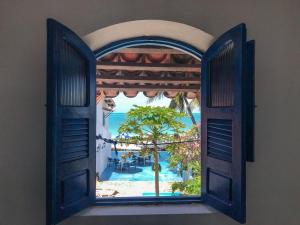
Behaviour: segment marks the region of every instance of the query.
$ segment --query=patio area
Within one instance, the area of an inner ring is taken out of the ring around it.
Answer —
[[[108,166],[100,176],[96,188],[96,197],[127,197],[150,196],[155,196],[154,174],[152,167],[152,159],[148,156],[140,156],[137,151],[120,151],[117,153],[112,151],[112,156],[109,160]],[[171,185],[175,182],[182,181],[182,178],[176,170],[171,170],[168,166],[168,152],[160,151],[159,154],[159,162],[161,166],[161,171],[159,175],[160,196],[177,196],[181,194],[178,192],[172,193]],[[129,152],[133,154],[131,157],[126,157],[126,161],[124,155],[128,155]]]

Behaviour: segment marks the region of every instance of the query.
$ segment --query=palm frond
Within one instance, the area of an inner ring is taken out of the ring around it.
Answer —
[[[190,103],[191,106],[195,108],[198,107],[200,108],[200,103],[198,98],[196,98],[192,99],[192,101]]]
[[[198,99],[194,99],[189,102],[189,106],[192,111],[195,109],[199,110],[200,109],[200,105]]]
[[[163,92],[158,92],[156,96],[152,97],[153,98],[149,97],[147,100],[147,104],[153,103],[154,102],[158,100],[160,100],[164,97]]]
[[[169,105],[170,108],[176,109],[181,112],[184,113],[186,113],[186,109],[184,100],[184,96],[183,93],[179,93],[173,98],[172,99]]]
[[[178,93],[177,98],[178,96],[178,108],[180,112],[186,113],[186,108],[184,98],[185,98],[182,93]]]
[[[169,108],[176,109],[177,105],[176,101],[173,99],[170,101]]]

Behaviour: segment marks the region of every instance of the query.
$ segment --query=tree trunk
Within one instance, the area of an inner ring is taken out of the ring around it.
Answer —
[[[157,148],[155,145],[154,150],[154,154],[153,152],[154,157],[154,161],[155,175],[155,189],[156,197],[159,197],[159,170],[158,155]]]
[[[182,97],[184,98],[184,100],[186,107],[187,111],[192,122],[194,126],[196,126],[198,131],[197,134],[198,139],[199,137],[199,129],[197,125],[196,121],[193,114],[192,115],[192,111],[189,104],[188,99],[187,101],[186,97]]]
[[[192,111],[189,104],[188,100],[184,97],[183,96],[184,100],[184,101],[186,105],[186,106],[189,116],[192,121],[193,125],[194,125],[198,126],[197,125],[196,121],[192,113]]]

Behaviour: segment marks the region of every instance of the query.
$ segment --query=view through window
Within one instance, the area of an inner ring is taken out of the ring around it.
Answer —
[[[107,55],[97,60],[97,128],[96,169],[97,177],[96,196],[100,198],[121,197],[129,197],[200,196],[200,176],[200,69],[201,65],[200,60],[177,50],[158,46],[140,46],[121,49]]]

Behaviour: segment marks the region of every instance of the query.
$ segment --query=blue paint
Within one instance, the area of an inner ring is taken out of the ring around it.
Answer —
[[[168,47],[172,48],[179,49],[188,53],[199,59],[201,59],[203,55],[203,52],[191,45],[187,43],[181,41],[175,40],[169,38],[153,36],[140,36],[142,37],[137,37],[126,39],[124,39],[110,43],[103,47],[94,51],[96,58],[99,58],[113,51],[118,49],[136,46],[147,45],[151,45]]]
[[[241,223],[246,223],[246,163],[247,149],[246,145],[253,145],[247,138],[252,138],[253,121],[253,102],[251,90],[253,82],[253,70],[247,71],[247,60],[252,58],[251,54],[247,56],[246,28],[245,24],[241,24],[226,32],[215,41],[206,52],[202,60],[201,83],[201,108],[202,112],[201,131],[201,192],[204,202]],[[224,153],[225,148],[232,147],[232,155],[230,161]],[[212,96],[216,96],[215,103]],[[226,101],[231,98],[232,103]],[[232,86],[227,84],[232,83]],[[216,149],[218,153],[214,152]]]
[[[46,225],[55,224],[89,206],[95,202],[96,174],[95,162],[96,152],[96,100],[96,61],[93,53],[90,49],[76,34],[66,27],[53,19],[48,19],[47,22],[47,191],[47,212]],[[86,91],[86,99],[82,100],[80,95],[72,95],[70,87],[74,87],[80,84]],[[70,74],[77,74],[82,73],[75,86],[74,79],[64,79]],[[63,102],[61,98],[66,91],[68,97],[73,96],[71,101],[67,101]],[[84,147],[80,140],[84,140]],[[79,148],[81,151],[74,151]]]

